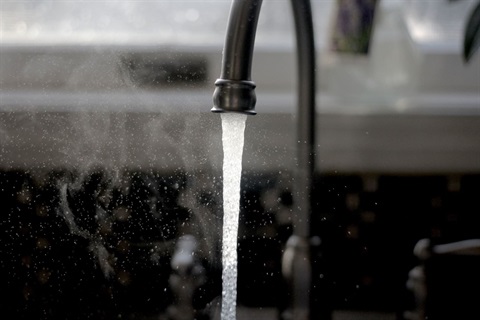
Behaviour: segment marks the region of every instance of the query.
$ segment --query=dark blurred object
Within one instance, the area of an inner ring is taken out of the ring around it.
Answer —
[[[465,62],[469,61],[480,46],[480,0],[472,11],[468,19],[466,24],[464,37],[463,48],[463,55]]]
[[[64,171],[38,172],[0,171],[0,293],[4,297],[0,305],[5,314],[13,314],[15,319],[61,320],[72,319],[130,319],[143,320],[167,314],[168,307],[179,305],[169,282],[176,272],[171,266],[176,244],[186,234],[192,234],[200,245],[198,259],[188,281],[203,273],[206,278],[197,283],[191,299],[196,319],[207,319],[218,311],[221,294],[221,261],[214,245],[204,243],[195,217],[206,219],[210,232],[222,224],[217,215],[220,201],[215,183],[194,183],[181,172],[125,172],[117,177],[99,169],[81,177],[76,173]],[[420,239],[428,238],[433,248],[470,239],[480,239],[480,203],[478,199],[479,174],[398,175],[390,174],[322,174],[314,180],[315,214],[312,218],[312,261],[313,265],[312,294],[319,318],[330,309],[335,311],[394,314],[401,320],[405,310],[412,310],[422,301],[422,290],[416,290],[416,303],[405,285],[410,271],[411,282],[421,289],[425,267],[428,292],[430,317],[475,312],[473,300],[479,296],[468,295],[468,288],[480,287],[480,256],[434,255],[424,263],[412,254],[412,249]],[[243,172],[238,257],[238,307],[283,311],[288,300],[281,274],[281,256],[292,230],[292,176],[287,172]],[[196,197],[192,201],[193,212],[184,207],[187,191]],[[480,317],[453,317],[449,319],[476,319]],[[63,197],[60,191],[66,184],[68,191]]]
[[[414,252],[422,263],[410,271],[407,287],[413,292],[416,306],[415,310],[406,313],[405,318],[411,320],[418,320],[425,319],[436,320],[459,319],[480,319],[480,310],[478,303],[480,296],[478,289],[480,285],[480,239],[471,239],[442,244],[432,245],[430,239],[421,239],[415,247]]]
[[[152,172],[127,172],[119,177],[101,169],[89,173],[0,171],[0,272],[0,310],[16,319],[60,320],[75,319],[141,319],[163,313],[173,299],[167,283],[171,272],[170,261],[174,241],[180,234],[180,227],[188,218],[188,211],[179,205],[177,200],[185,182],[185,177],[182,173],[162,175]]]
[[[480,1],[474,6],[474,7],[467,19],[464,30],[463,45],[463,58],[465,63],[468,63],[471,59],[480,46]],[[449,2],[457,2],[461,0],[449,0]]]
[[[378,0],[337,0],[337,13],[332,33],[331,48],[333,51],[357,54],[367,54],[368,52],[373,32],[374,18]]]

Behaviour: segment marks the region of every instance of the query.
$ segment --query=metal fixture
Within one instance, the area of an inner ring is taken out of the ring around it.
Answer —
[[[315,82],[316,78],[315,49],[311,8],[310,0],[291,0],[295,24],[298,66],[298,106],[296,118],[297,122],[297,155],[295,171],[294,200],[296,211],[293,218],[293,233],[287,244],[282,263],[282,269],[290,289],[290,304],[283,316],[284,319],[309,319],[311,315],[310,295],[311,277],[310,246],[310,227],[309,222],[312,209],[312,184],[315,160],[314,140],[315,130]],[[220,79],[215,82],[216,88],[213,96],[214,104],[211,112],[235,112],[254,115],[256,102],[255,89],[256,85],[251,78],[251,71],[254,43],[258,19],[262,0],[234,0],[231,7],[223,55],[222,67]]]
[[[186,320],[195,319],[195,311],[193,305],[193,298],[195,290],[206,281],[205,270],[201,263],[197,257],[198,245],[197,241],[193,235],[184,235],[178,239],[171,262],[172,272],[169,281],[171,289],[175,297],[175,304],[169,308],[168,313],[171,320]]]

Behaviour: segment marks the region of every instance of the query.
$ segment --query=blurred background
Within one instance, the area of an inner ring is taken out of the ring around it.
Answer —
[[[210,113],[215,80],[220,74],[223,44],[231,1],[53,1],[0,1],[0,283],[2,312],[23,319],[218,319],[221,291],[222,171],[221,125],[219,116]],[[312,0],[318,61],[315,208],[311,223],[314,268],[312,300],[324,319],[343,320],[472,319],[477,317],[478,286],[480,223],[480,57],[475,56],[466,64],[461,55],[466,21],[478,1],[366,0],[362,1]],[[246,120],[239,242],[238,319],[278,319],[288,299],[281,273],[281,255],[292,230],[292,178],[296,145],[296,72],[293,24],[289,0],[264,0],[258,27],[252,74],[257,86],[257,115]],[[188,260],[180,253],[190,251]]]

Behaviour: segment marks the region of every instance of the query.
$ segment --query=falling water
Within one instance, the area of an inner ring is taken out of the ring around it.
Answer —
[[[222,279],[223,283],[221,320],[236,320],[237,273],[237,241],[239,214],[240,194],[240,184],[242,165],[242,157],[244,141],[244,132],[246,119],[247,115],[232,113],[221,113],[222,125],[222,136],[224,156],[223,167],[223,204],[224,210],[223,227],[222,258],[223,268]]]

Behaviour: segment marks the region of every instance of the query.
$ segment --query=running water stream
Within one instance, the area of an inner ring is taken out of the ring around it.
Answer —
[[[224,157],[223,162],[223,203],[224,213],[223,224],[222,261],[223,265],[222,280],[223,282],[221,320],[236,320],[237,274],[237,242],[239,215],[240,195],[240,185],[242,166],[242,157],[244,142],[244,132],[246,119],[247,115],[234,113],[221,113],[222,125],[222,137]]]

